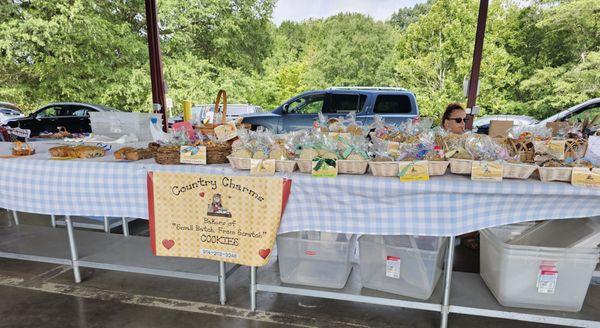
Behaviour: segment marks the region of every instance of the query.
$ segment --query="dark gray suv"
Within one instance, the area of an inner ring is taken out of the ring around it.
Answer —
[[[371,124],[375,115],[379,115],[384,118],[387,123],[397,123],[417,117],[419,113],[415,96],[412,92],[399,88],[353,87],[336,87],[323,90],[303,93],[289,100],[271,112],[265,112],[243,115],[243,123],[250,124],[254,128],[261,126],[277,133],[282,133],[311,127],[318,118],[318,113],[322,112],[326,117],[335,117],[344,116],[350,113],[355,113],[357,121],[361,121],[365,125]]]

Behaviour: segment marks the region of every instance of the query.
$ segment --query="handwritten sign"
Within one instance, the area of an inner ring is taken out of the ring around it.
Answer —
[[[503,175],[503,167],[502,163],[495,162],[481,161],[473,161],[472,164],[471,175],[471,179],[475,181],[502,181]]]
[[[228,122],[226,123],[218,126],[214,128],[214,132],[217,139],[218,140],[223,142],[226,141],[233,139],[238,136],[237,135],[237,126],[236,128],[235,122]]]
[[[565,150],[566,140],[550,140],[547,146],[547,153],[553,157],[559,160],[564,160],[565,158]]]
[[[399,175],[400,181],[404,182],[419,181],[429,181],[429,168],[428,161],[414,161],[412,162],[399,162]]]
[[[573,186],[596,187],[600,187],[600,169],[598,168],[589,169],[584,167],[574,167],[572,172],[572,176],[571,181]]]
[[[268,262],[291,187],[291,180],[280,178],[266,178],[160,172],[149,172],[148,177],[148,188],[151,243],[153,253],[158,256],[168,256],[211,259],[251,266],[262,266]]]
[[[207,164],[207,156],[206,152],[207,150],[205,146],[180,146],[180,163],[188,164],[205,165]]]
[[[274,159],[251,159],[251,168],[250,170],[251,176],[273,176],[275,173],[275,169],[276,167]]]

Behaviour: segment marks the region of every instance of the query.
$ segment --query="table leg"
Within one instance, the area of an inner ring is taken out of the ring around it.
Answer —
[[[104,230],[106,233],[110,233],[109,221],[107,216],[104,216]]]
[[[74,236],[74,232],[71,218],[68,214],[66,217],[65,215],[65,220],[67,228],[69,243],[71,254],[74,277],[76,283],[81,283],[81,277],[79,268],[78,263],[78,254]]]
[[[445,276],[443,301],[441,315],[441,321],[440,328],[446,328],[448,324],[449,306],[450,295],[451,283],[451,278],[453,269],[454,251],[455,247],[454,242],[454,236],[451,236],[449,241],[448,252],[446,262]]]
[[[250,289],[250,308],[252,312],[256,311],[256,267],[252,266],[253,267],[250,267],[251,280]]]
[[[221,306],[226,304],[226,267],[225,262],[221,261],[219,261],[219,294]]]
[[[122,217],[122,224],[123,234],[125,237],[129,236],[129,232],[128,221],[126,217]]]
[[[15,225],[19,225],[20,224],[19,219],[17,213],[17,211],[13,210],[12,213],[13,213],[13,217],[15,224]]]
[[[54,229],[56,226],[56,219],[55,215],[51,215],[51,224]]]

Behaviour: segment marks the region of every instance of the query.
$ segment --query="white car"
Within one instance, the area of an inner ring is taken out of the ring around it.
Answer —
[[[0,125],[6,125],[9,121],[20,118],[25,117],[25,116],[19,108],[15,105],[10,103],[0,102]]]

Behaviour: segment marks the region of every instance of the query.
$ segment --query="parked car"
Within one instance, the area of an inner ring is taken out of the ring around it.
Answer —
[[[31,130],[31,136],[37,136],[44,132],[57,132],[58,127],[65,127],[69,132],[76,133],[90,133],[91,129],[89,117],[89,112],[119,111],[120,110],[102,105],[83,103],[62,102],[60,103],[52,103],[41,108],[26,117],[9,121],[8,125],[12,127],[18,127]]]
[[[529,124],[538,124],[545,127],[547,123],[552,122],[570,121],[571,122],[583,121],[584,117],[591,117],[600,114],[600,98],[594,98],[571,107],[538,122],[533,122]],[[476,131],[474,122],[474,132],[487,134],[489,130],[489,121],[486,123],[482,123]],[[507,116],[513,116],[513,121],[518,122],[516,121],[524,122],[532,118],[527,116],[511,115],[504,115]]]
[[[19,107],[11,103],[5,102],[0,102],[0,125],[5,125],[11,120],[23,117],[25,116]]]
[[[322,112],[326,117],[335,117],[344,116],[350,113],[356,113],[356,119],[365,125],[372,124],[374,115],[379,115],[389,123],[397,123],[417,117],[419,113],[415,95],[411,92],[401,88],[357,87],[333,87],[328,89],[303,93],[290,99],[274,110],[269,112],[242,115],[244,124],[250,124],[254,129],[261,126],[277,133],[281,133],[313,127],[314,122],[318,120],[318,113]]]
[[[533,125],[539,122],[534,118],[529,116],[515,115],[487,115],[482,117],[481,117],[474,120],[472,129],[478,133],[484,134],[488,134],[489,130],[490,121],[494,120],[505,121],[513,121],[515,126]]]

